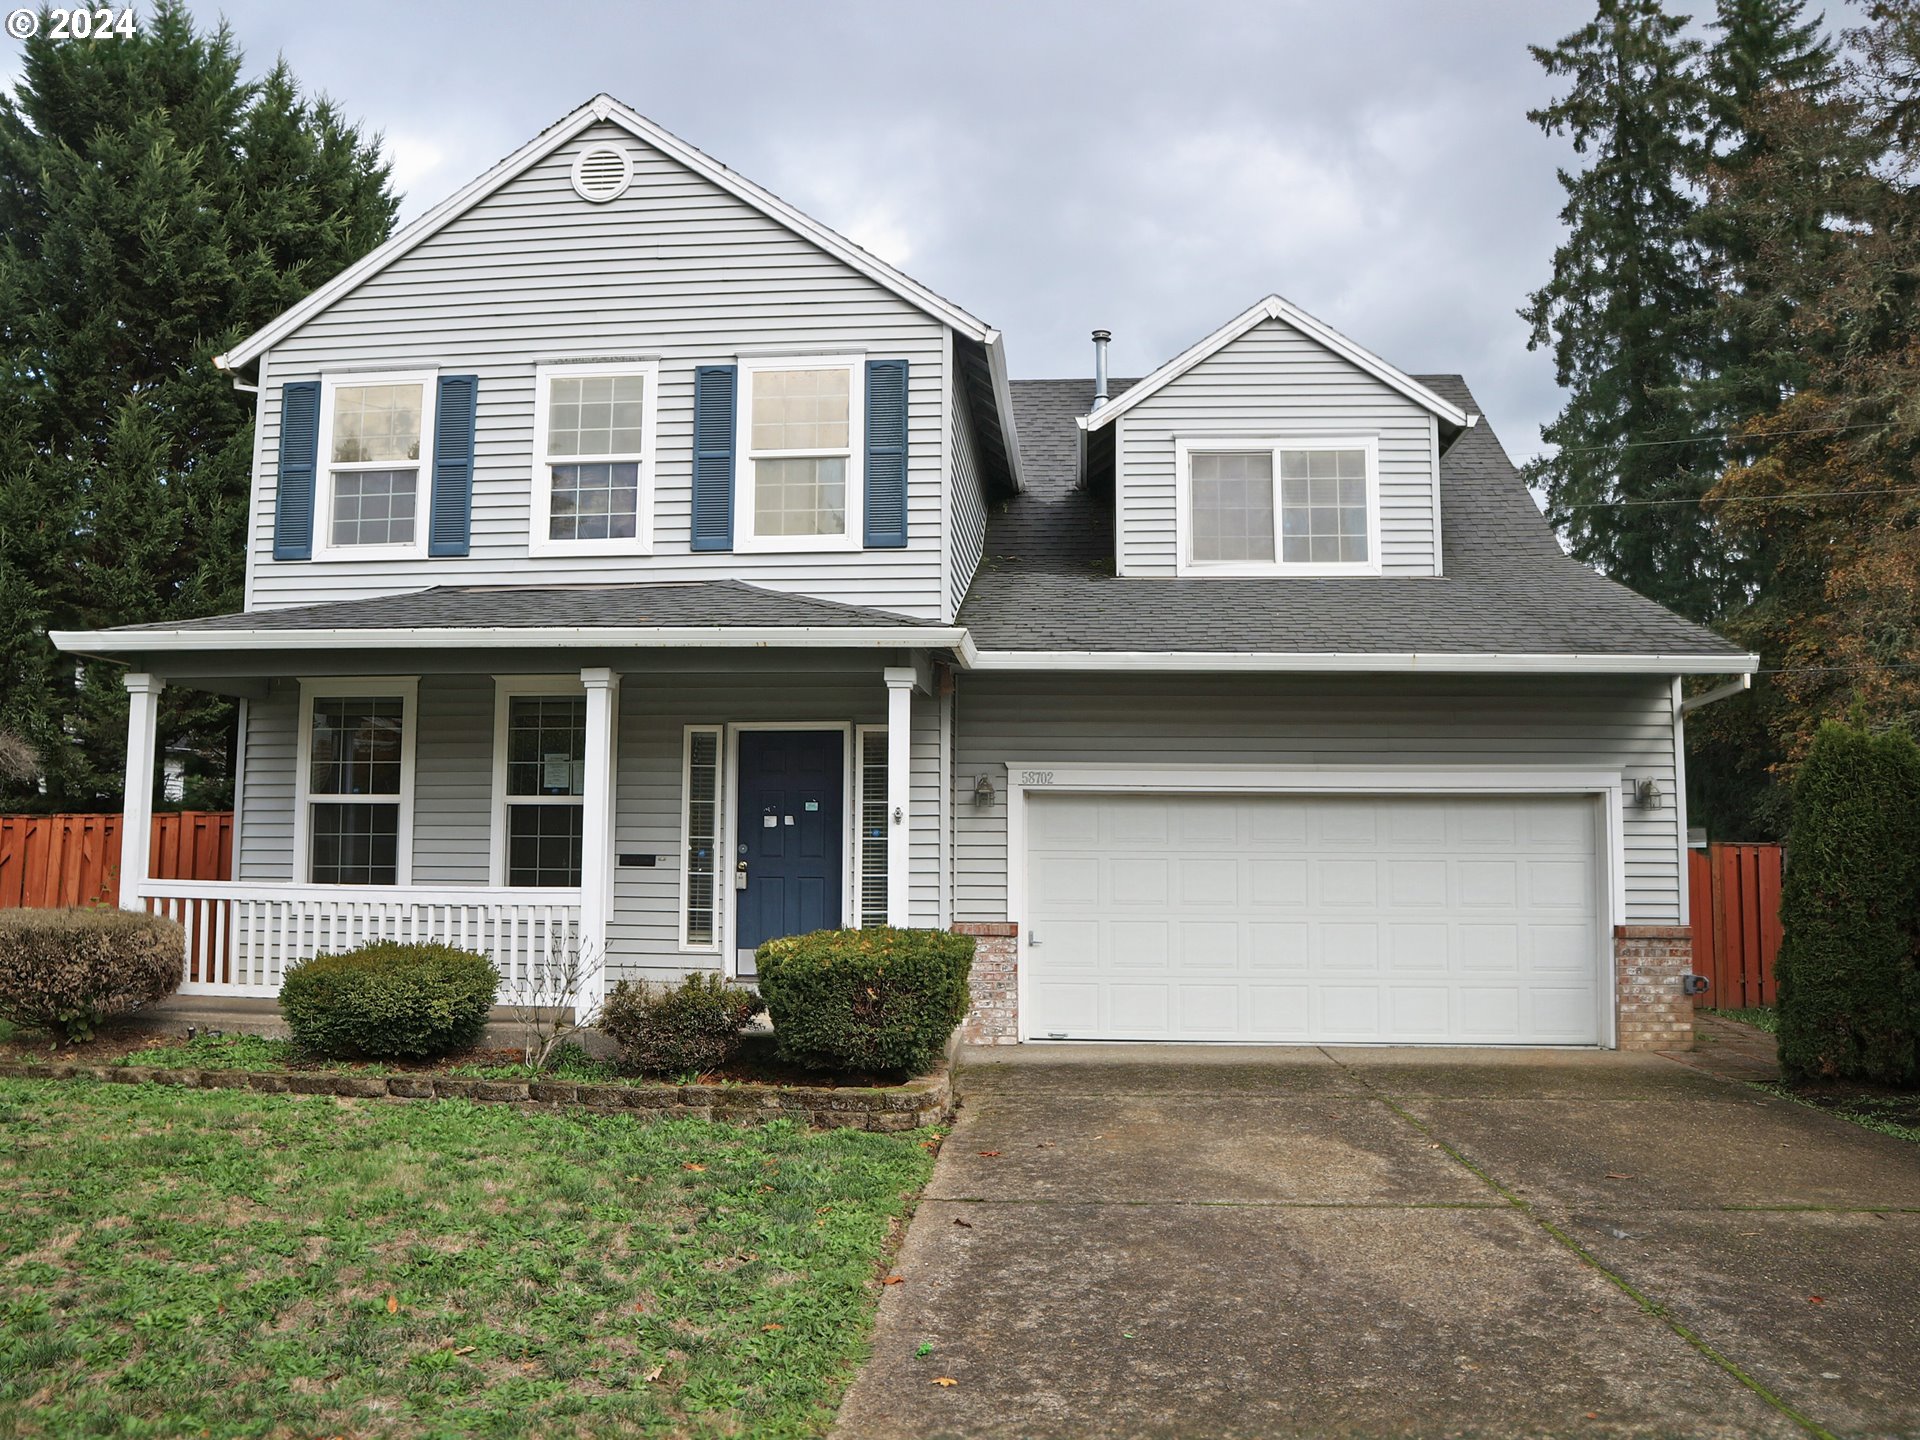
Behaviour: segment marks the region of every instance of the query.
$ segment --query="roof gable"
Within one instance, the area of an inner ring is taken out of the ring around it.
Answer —
[[[1470,428],[1480,417],[1463,409],[1275,293],[1264,298],[1123,392],[1108,400],[1079,421],[1082,431],[1097,431],[1269,319],[1284,322],[1458,429]]]

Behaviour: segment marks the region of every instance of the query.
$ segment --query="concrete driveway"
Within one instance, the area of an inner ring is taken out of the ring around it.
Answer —
[[[873,1357],[849,1392],[835,1433],[847,1440],[943,1436],[1920,1436],[1920,1149],[1657,1056],[1592,1053],[1039,1046],[967,1054],[960,1077],[964,1105],[882,1300]]]

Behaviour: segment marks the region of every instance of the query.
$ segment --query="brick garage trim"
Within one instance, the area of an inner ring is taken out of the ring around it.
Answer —
[[[1692,931],[1688,926],[1620,926],[1613,929],[1617,1016],[1616,1044],[1620,1050],[1651,1051],[1690,1049],[1693,1038],[1693,999],[1681,988],[1684,978],[1693,973]]]
[[[991,1045],[1018,1043],[1018,924],[1013,922],[963,922],[952,925],[952,933],[970,936],[977,940],[970,981],[971,1005],[961,1028],[961,1037],[966,1044]]]

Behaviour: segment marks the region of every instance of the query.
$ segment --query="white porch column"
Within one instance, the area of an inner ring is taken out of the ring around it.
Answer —
[[[887,924],[902,928],[909,924],[911,732],[911,699],[918,675],[913,667],[887,667],[883,673],[888,693],[887,758]]]
[[[580,671],[586,698],[585,762],[582,799],[582,873],[579,941],[581,964],[593,968],[590,980],[583,983],[578,1000],[580,1010],[596,1008],[606,997],[607,925],[612,896],[613,826],[618,679],[610,668],[596,667]]]
[[[145,909],[144,889],[149,880],[158,699],[166,683],[152,674],[135,672],[123,676],[130,698],[125,784],[122,821],[119,902],[122,909],[141,911]]]

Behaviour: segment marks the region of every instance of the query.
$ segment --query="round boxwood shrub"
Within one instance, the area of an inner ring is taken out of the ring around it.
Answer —
[[[1902,731],[1878,734],[1830,721],[1821,727],[1797,775],[1781,901],[1782,943],[1776,962],[1780,1061],[1787,1074],[1799,1079],[1833,1078],[1909,1086],[1920,1081],[1920,747]]]
[[[932,1070],[968,1007],[974,939],[939,930],[876,927],[863,929],[823,931],[765,942],[756,953],[760,992],[770,1013],[780,1054],[794,1063],[819,1070],[912,1076]]]
[[[183,974],[184,934],[179,923],[153,915],[105,907],[0,910],[0,1017],[63,1042],[87,1038],[102,1022],[167,997],[177,989]]]
[[[295,1043],[314,1054],[335,1058],[430,1058],[472,1046],[482,1035],[495,999],[499,977],[486,956],[443,945],[378,942],[345,952],[318,955],[287,969],[279,1003]]]
[[[759,997],[750,990],[730,986],[714,972],[695,972],[676,985],[618,982],[603,1006],[598,1028],[621,1047],[623,1066],[642,1074],[677,1077],[708,1072],[728,1064],[740,1051],[742,1029],[762,1007]]]

